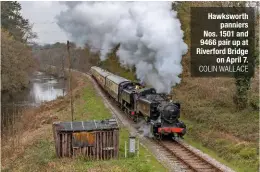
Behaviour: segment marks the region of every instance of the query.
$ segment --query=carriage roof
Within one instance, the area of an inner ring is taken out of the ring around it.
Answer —
[[[92,67],[91,68],[97,71],[101,76],[105,77],[109,75],[113,75],[113,74],[101,68],[94,66]]]
[[[110,75],[106,77],[108,78],[107,79],[111,80],[112,81],[117,84],[119,84],[126,81],[130,81],[122,77],[115,75]]]

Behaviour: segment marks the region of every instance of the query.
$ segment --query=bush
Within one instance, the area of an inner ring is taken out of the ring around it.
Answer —
[[[1,32],[1,61],[2,67],[1,71],[2,77],[1,76],[2,81],[2,85],[1,87],[2,91],[11,92],[16,92],[28,86],[29,82],[28,72],[30,72],[33,68],[35,64],[35,63],[32,57],[32,53],[29,47],[26,45],[18,41],[14,40],[12,36],[10,36],[8,32],[2,29]]]

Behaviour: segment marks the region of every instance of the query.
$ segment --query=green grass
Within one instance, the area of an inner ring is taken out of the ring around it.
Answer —
[[[76,109],[79,111],[76,116],[76,120],[77,118],[81,120],[84,119],[92,120],[94,119],[99,120],[112,117],[110,112],[105,106],[102,99],[95,90],[96,89],[92,86],[94,85],[88,85],[87,87],[83,89],[82,94],[82,100],[84,101],[83,105],[82,103],[78,103],[78,105],[76,105]],[[91,82],[86,79],[85,78],[85,82]],[[87,115],[84,115],[85,114]]]
[[[186,119],[190,120],[195,121],[200,124],[205,124],[208,129],[213,130],[217,130],[226,133],[228,133],[241,139],[247,141],[257,143],[258,141],[258,132],[259,128],[258,124],[259,120],[259,116],[258,111],[248,109],[241,111],[237,111],[234,109],[221,106],[209,101],[204,103],[201,99],[199,106],[197,103],[186,103],[184,107],[182,112]]]
[[[52,137],[48,137],[38,138],[36,142],[31,146],[26,149],[25,153],[14,161],[10,167],[3,169],[5,172],[14,171],[34,172],[37,171],[81,171],[107,171],[124,172],[128,171],[130,172],[134,171],[141,172],[150,172],[167,171],[155,158],[150,152],[140,145],[140,154],[139,156],[124,158],[124,147],[125,141],[128,141],[129,134],[126,128],[120,128],[120,139],[119,158],[118,160],[96,161],[88,161],[83,158],[77,158],[73,159],[67,158],[57,158],[55,153],[54,146],[54,142]],[[92,84],[88,84],[86,88],[82,89],[80,93],[80,97],[75,100],[75,121],[80,120],[103,119],[110,118],[111,115],[103,103],[102,99],[96,92]],[[59,115],[60,121],[67,121],[71,119],[69,110],[61,110]],[[52,135],[52,131],[50,128],[48,131],[48,135]],[[86,82],[89,82],[86,78]]]
[[[226,107],[224,101],[219,104],[210,100],[201,100],[193,101],[191,96],[188,102],[186,99],[182,108],[182,118],[188,128],[186,137],[187,142],[215,158],[239,172],[253,172],[258,170],[259,161],[258,156],[258,143],[259,125],[258,127],[259,120],[258,111],[249,108],[242,111],[238,111],[231,107]]]
[[[87,171],[93,169],[101,169],[111,171],[132,171],[147,172],[156,171],[154,172],[163,171],[167,171],[146,149],[140,146],[140,154],[139,156],[124,158],[124,144],[128,139],[128,132],[124,127],[120,131],[120,151],[118,160],[96,161],[88,161],[82,158],[71,159],[67,158],[57,159],[54,148],[54,144],[52,140],[39,139],[33,146],[26,150],[22,158],[16,160],[12,166],[7,169],[4,169],[5,172],[12,171],[22,171],[26,172],[45,171],[58,171],[64,168],[60,166],[63,166],[67,168],[67,171]]]
[[[196,121],[191,121],[186,119],[182,119],[187,126],[187,133],[184,138],[185,142],[199,149],[203,152],[207,154],[230,167],[235,170],[239,172],[253,172],[257,171],[258,167],[258,148],[256,144],[248,143],[237,143],[233,141],[223,138],[219,135],[218,131],[212,130],[205,131],[205,128],[210,128],[204,123],[199,123]]]

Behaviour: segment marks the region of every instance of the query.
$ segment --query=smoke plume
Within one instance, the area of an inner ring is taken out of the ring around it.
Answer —
[[[121,44],[117,53],[121,65],[125,67],[131,67],[135,66],[137,78],[149,85],[153,86],[158,92],[170,92],[172,86],[180,82],[179,76],[182,72],[181,60],[183,54],[187,53],[187,46],[183,40],[183,32],[181,29],[181,25],[176,12],[171,10],[171,2],[65,2],[67,9],[61,12],[57,17],[57,24],[66,32],[67,32],[72,40],[81,45],[88,44],[94,52],[100,51],[100,59],[105,60],[107,55],[116,45]]]

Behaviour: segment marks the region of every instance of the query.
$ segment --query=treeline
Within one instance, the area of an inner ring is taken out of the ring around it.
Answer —
[[[29,73],[33,70],[35,66],[35,62],[32,55],[32,50],[29,45],[31,40],[37,36],[32,30],[32,26],[29,22],[29,20],[23,18],[21,14],[21,4],[15,1],[8,1],[10,2],[4,1],[6,2],[1,2],[1,75],[1,81],[2,79],[1,90],[3,92],[7,92],[11,94],[19,91],[27,87],[29,83]]]
[[[50,65],[55,66],[56,66],[62,76],[63,68],[63,67],[67,68],[69,63],[68,58],[68,53],[67,44],[58,42],[54,43],[56,44],[47,44],[42,46],[38,45],[34,45],[33,48],[34,56],[37,61],[41,69],[45,68]],[[71,64],[73,69],[76,69],[83,72],[88,72],[91,66],[96,65],[99,63],[99,55],[90,52],[88,47],[87,46],[83,47],[77,47],[75,43],[71,42],[70,43],[70,48],[69,48],[71,59]]]

